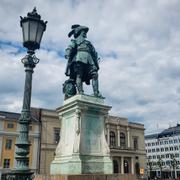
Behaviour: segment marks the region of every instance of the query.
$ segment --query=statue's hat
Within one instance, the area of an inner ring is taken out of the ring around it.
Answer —
[[[89,28],[85,26],[80,26],[82,25],[74,24],[76,25],[72,25],[71,28],[72,30],[69,32],[68,37],[71,37],[74,33],[74,37],[77,38],[81,32],[81,31],[85,31],[87,33],[89,30]]]

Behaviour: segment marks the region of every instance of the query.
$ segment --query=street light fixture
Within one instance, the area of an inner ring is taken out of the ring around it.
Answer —
[[[41,21],[41,16],[38,14],[37,13],[36,8],[34,8],[33,11],[27,14],[27,17],[20,17],[21,19],[20,24],[22,28],[23,36],[23,44],[28,50],[32,50],[33,51],[40,48],[40,44],[42,37],[44,30],[45,32],[47,20],[45,23],[42,19]]]
[[[20,118],[19,119],[20,129],[20,133],[16,143],[17,148],[16,152],[16,156],[15,158],[17,162],[17,164],[14,170],[8,174],[8,179],[13,180],[29,180],[33,179],[33,173],[29,168],[29,157],[28,157],[30,149],[30,145],[31,145],[28,138],[29,130],[29,123],[31,122],[32,118],[30,110],[31,100],[32,78],[33,69],[34,69],[39,60],[34,54],[35,54],[35,50],[40,48],[40,44],[42,37],[44,30],[45,32],[47,20],[45,23],[42,19],[41,21],[41,17],[37,12],[35,7],[33,11],[27,14],[27,17],[21,18],[20,24],[22,28],[23,36],[23,46],[27,48],[28,49],[27,53],[29,53],[21,60],[24,65],[26,74],[25,82],[24,91],[23,105]]]

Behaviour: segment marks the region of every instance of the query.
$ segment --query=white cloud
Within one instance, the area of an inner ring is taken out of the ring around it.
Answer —
[[[62,88],[62,84],[66,78],[64,72],[66,60],[62,58],[64,50],[69,42],[67,35],[70,30],[71,25],[77,23],[87,25],[90,29],[88,35],[88,39],[93,42],[99,53],[101,58],[100,68],[100,88],[108,104],[113,106],[112,111],[113,114],[127,117],[132,121],[137,121],[143,123],[149,132],[154,129],[157,123],[167,129],[169,122],[176,124],[179,120],[180,90],[179,82],[180,54],[180,35],[179,31],[180,27],[180,22],[178,21],[180,17],[180,1],[176,0],[163,0],[151,1],[129,0],[125,1],[121,0],[98,0],[86,1],[76,0],[63,0],[57,1],[43,0],[24,1],[20,0],[14,1],[0,0],[0,21],[4,23],[0,28],[0,55],[1,59],[0,74],[0,96],[2,100],[0,104],[0,109],[5,110],[12,110],[16,111],[21,108],[21,104],[25,75],[23,66],[19,60],[26,54],[20,53],[16,45],[21,46],[22,36],[19,24],[20,16],[24,16],[36,6],[38,11],[41,15],[42,19],[48,21],[47,28],[44,34],[42,42],[42,48],[37,53],[37,57],[41,60],[34,71],[33,77],[32,106],[51,108],[55,108],[61,105],[63,99]]]

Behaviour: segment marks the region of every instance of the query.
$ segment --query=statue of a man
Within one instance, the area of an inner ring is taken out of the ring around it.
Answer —
[[[86,40],[87,34],[89,28],[85,26],[76,25],[72,25],[72,30],[69,32],[68,37],[74,36],[74,39],[71,39],[71,43],[70,44],[66,50],[65,57],[68,61],[65,74],[70,77],[70,79],[74,80],[75,83],[79,94],[83,94],[84,93],[83,88],[83,82],[85,82],[88,86],[90,83],[91,78],[92,80],[92,84],[94,95],[94,96],[98,97],[102,97],[99,91],[98,86],[98,72],[99,68],[98,59],[98,55],[90,41]]]

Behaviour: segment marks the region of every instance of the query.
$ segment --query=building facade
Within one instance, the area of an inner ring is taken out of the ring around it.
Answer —
[[[125,118],[110,116],[106,119],[105,123],[106,129],[106,134],[105,134],[108,144],[110,148],[110,153],[113,160],[114,173],[119,173],[123,174],[128,173],[135,174],[137,175],[144,174],[145,164],[145,153],[144,132],[144,125],[138,123],[134,123],[128,122],[129,121]]]
[[[50,165],[54,158],[56,148],[60,138],[60,124],[59,120],[58,115],[55,110],[43,109],[39,110],[41,111],[41,136],[40,143],[41,141],[40,154],[40,169],[39,173],[42,174],[50,174]]]
[[[147,157],[147,168],[149,176],[158,176],[162,175],[162,177],[166,178],[172,175],[175,179],[175,177],[180,176],[180,126],[178,123],[177,126],[166,129],[159,133],[148,135],[145,136],[145,142]]]
[[[128,122],[127,118],[123,118],[112,116],[108,116],[105,120],[105,134],[107,142],[110,148],[110,154],[112,158],[113,162],[113,169],[114,173],[123,173],[121,174],[129,173],[139,175],[141,170],[144,174],[145,164],[145,156],[144,129],[144,124],[134,123]],[[43,109],[39,109],[33,108],[32,111],[35,118],[30,126],[30,139],[32,144],[30,150],[30,160],[29,164],[31,169],[35,170],[35,173],[42,174],[50,174],[50,166],[51,162],[54,158],[56,148],[58,143],[60,139],[60,131],[61,133],[60,121],[57,113],[55,110]],[[21,114],[5,112],[0,112],[0,171],[4,173],[15,166],[15,145],[16,139],[19,133],[19,128],[18,119]]]
[[[0,178],[2,173],[3,174],[4,174],[8,172],[16,166],[16,162],[15,159],[16,153],[15,155],[16,148],[15,144],[18,136],[19,136],[19,125],[18,120],[20,116],[20,114],[19,113],[15,113],[7,112],[0,111]],[[30,132],[29,133],[29,139],[31,143],[30,149],[29,160],[29,167],[36,173],[38,173],[39,165],[39,151],[40,143],[39,124],[38,117],[35,115],[38,115],[36,111],[34,111],[33,114],[34,116],[29,128]]]

